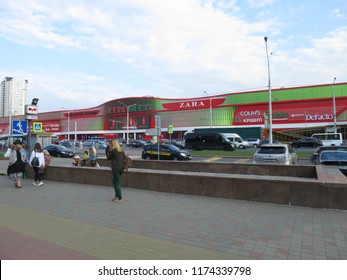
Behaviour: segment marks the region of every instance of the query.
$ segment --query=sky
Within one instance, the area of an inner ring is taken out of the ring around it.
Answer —
[[[0,79],[7,77],[21,77],[28,80],[28,103],[34,97],[39,98],[39,112],[67,109],[91,108],[117,98],[149,96],[168,98],[190,98],[261,89],[267,90],[269,81],[267,54],[269,59],[271,87],[275,88],[333,83],[336,76],[336,83],[347,81],[347,0],[171,0],[25,0],[0,0]],[[265,35],[268,39],[266,51]]]

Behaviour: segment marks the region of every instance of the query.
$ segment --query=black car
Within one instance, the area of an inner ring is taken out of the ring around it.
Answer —
[[[140,148],[146,145],[147,143],[145,141],[139,140],[130,140],[129,142],[129,146],[133,148]]]
[[[260,140],[257,146],[257,148],[258,148],[264,144],[270,144],[269,140],[267,139],[262,139],[264,140]],[[279,141],[275,140],[274,141],[273,139],[272,144],[281,144]]]
[[[183,149],[184,147],[184,145],[180,142],[176,140],[171,140],[171,141],[167,139],[163,139],[158,142],[161,144],[167,144],[165,145],[171,144],[175,146],[180,149]]]
[[[160,145],[159,146],[159,159],[166,160],[191,160],[192,158],[189,152],[187,151],[181,150],[175,146],[170,144],[164,144]],[[151,144],[143,147],[142,156],[143,159],[158,159],[158,145],[156,144]]]
[[[54,144],[46,146],[43,150],[47,150],[51,156],[58,157],[68,157],[72,158],[73,157],[75,153],[73,150],[69,149],[62,145],[59,145]]]
[[[335,150],[347,151],[347,146],[321,146],[314,150],[314,151],[311,157],[310,158],[311,162],[315,164],[319,164],[319,160],[320,154],[324,151],[337,151]]]
[[[324,165],[332,165],[337,166],[344,175],[347,175],[347,151],[331,150],[322,151],[319,157],[319,164]]]
[[[303,138],[296,141],[293,141],[289,143],[293,148],[308,147],[312,148],[316,148],[323,145],[321,140],[317,138],[309,137],[305,138]]]

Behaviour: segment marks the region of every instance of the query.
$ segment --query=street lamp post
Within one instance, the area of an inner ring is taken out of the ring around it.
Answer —
[[[212,108],[212,97],[209,96],[206,92],[206,91],[203,92],[209,97],[210,105],[210,125],[211,129],[213,125],[213,121]]]
[[[136,104],[127,105],[124,103],[120,101],[118,101],[118,102],[126,107],[127,113],[127,144],[129,144],[129,110],[131,106],[135,106]]]
[[[337,133],[336,115],[336,103],[335,94],[334,87],[336,79],[336,77],[334,77],[334,81],[332,86],[333,98],[333,110],[334,126],[334,133]]]
[[[67,112],[68,116],[68,125],[67,136],[69,142],[70,140],[70,111]]]
[[[269,94],[268,116],[269,134],[269,143],[271,144],[273,143],[272,128],[272,95],[271,88],[270,69],[270,62],[268,53],[267,40],[268,38],[265,36],[264,38],[265,42],[267,58],[268,70],[268,88]]]

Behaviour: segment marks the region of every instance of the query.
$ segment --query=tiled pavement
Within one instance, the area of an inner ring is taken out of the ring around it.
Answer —
[[[7,176],[0,176],[0,259],[165,259],[340,259],[347,260],[347,212],[340,210],[319,209],[204,197],[155,192],[124,188],[124,203],[112,203],[113,188],[109,186],[84,185],[49,181],[45,181],[43,187],[35,187],[30,179],[23,180],[22,189],[15,189]]]

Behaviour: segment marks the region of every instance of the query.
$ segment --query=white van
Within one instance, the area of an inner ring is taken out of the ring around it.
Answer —
[[[246,141],[242,139],[242,137],[237,134],[233,133],[223,133],[237,148],[244,149],[250,147],[250,144]]]
[[[342,134],[340,133],[317,133],[312,135],[313,138],[317,138],[321,140],[323,144],[323,146],[339,146],[343,144]]]

